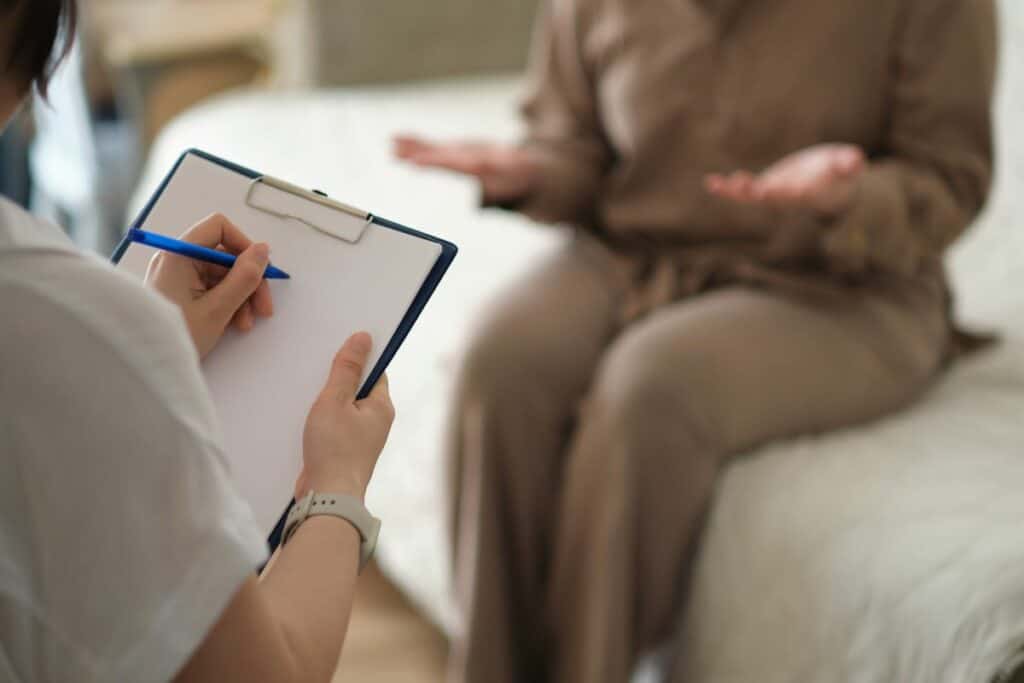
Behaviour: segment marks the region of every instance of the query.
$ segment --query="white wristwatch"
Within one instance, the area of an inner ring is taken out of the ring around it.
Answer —
[[[354,526],[361,536],[360,572],[370,560],[376,547],[382,521],[372,516],[360,499],[348,495],[311,492],[293,505],[287,517],[282,536],[282,547],[286,544],[299,525],[311,516],[320,515],[330,515],[344,519]]]

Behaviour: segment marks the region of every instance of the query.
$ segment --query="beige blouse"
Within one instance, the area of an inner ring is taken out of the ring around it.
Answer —
[[[941,254],[975,218],[988,194],[992,165],[991,101],[997,49],[995,11],[991,0],[547,0],[534,46],[529,93],[524,108],[529,132],[526,144],[541,161],[543,182],[517,209],[540,221],[582,225],[622,251],[671,262],[674,273],[661,296],[675,297],[723,279],[831,284],[884,274],[886,278],[941,278]],[[872,159],[851,209],[829,221],[802,212],[739,206],[708,196],[701,183],[708,172],[762,168],[789,153],[825,141],[861,145]]]

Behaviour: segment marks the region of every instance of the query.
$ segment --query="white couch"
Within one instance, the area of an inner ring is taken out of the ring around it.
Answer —
[[[945,683],[990,681],[1024,646],[1024,172],[1024,134],[1015,126],[1024,120],[1024,9],[1017,0],[1004,0],[1004,27],[1008,35],[999,103],[1000,151],[998,184],[988,212],[951,257],[963,320],[1003,331],[1003,344],[952,369],[918,407],[869,427],[772,446],[734,463],[722,478],[676,649],[695,683],[772,682]],[[199,147],[454,240],[463,248],[459,259],[392,368],[392,384],[400,416],[371,493],[370,504],[386,520],[379,555],[386,572],[440,625],[451,628],[440,445],[445,408],[460,351],[479,311],[502,285],[565,236],[556,229],[531,225],[516,216],[478,211],[474,187],[463,179],[408,168],[390,159],[389,137],[398,130],[444,137],[515,138],[516,78],[488,79],[290,95],[256,92],[222,98],[182,116],[159,138],[135,200],[138,207],[184,147]]]

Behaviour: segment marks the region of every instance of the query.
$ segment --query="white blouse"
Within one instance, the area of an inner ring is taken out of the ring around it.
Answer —
[[[232,483],[223,454],[215,412],[199,370],[197,355],[177,308],[101,260],[76,252],[60,231],[0,199],[0,681],[101,681],[166,682],[185,664],[242,583],[266,557],[266,541]]]

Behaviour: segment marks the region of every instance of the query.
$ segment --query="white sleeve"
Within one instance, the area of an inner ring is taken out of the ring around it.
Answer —
[[[62,294],[56,303],[51,293],[27,286],[15,297],[0,297],[0,316],[8,300],[17,300],[18,330],[4,336],[0,354],[4,367],[0,404],[16,400],[16,407],[0,417],[0,427],[10,435],[16,480],[0,508],[5,518],[15,517],[19,526],[12,534],[10,565],[24,568],[22,574],[0,584],[0,626],[20,633],[22,646],[6,652],[8,663],[24,680],[87,683],[95,681],[167,682],[187,661],[247,577],[266,559],[266,540],[234,488],[222,453],[212,406],[199,373],[195,355],[175,308],[108,273],[77,293]]]

